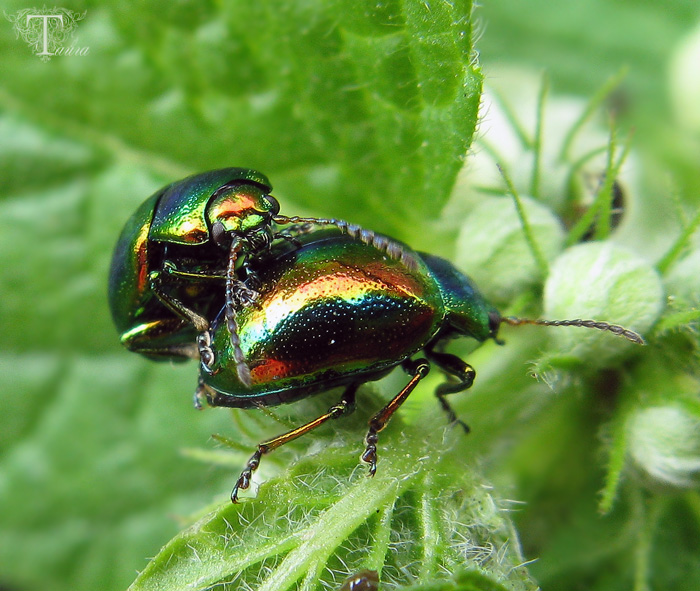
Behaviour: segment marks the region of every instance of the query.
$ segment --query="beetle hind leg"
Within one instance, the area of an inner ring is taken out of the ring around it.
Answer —
[[[232,503],[237,503],[239,491],[249,488],[253,473],[259,466],[262,456],[287,443],[305,434],[331,419],[336,419],[352,413],[355,407],[355,395],[359,384],[352,384],[346,388],[340,401],[321,416],[303,425],[272,439],[261,442],[241,473],[232,491],[231,497]]]
[[[377,460],[377,451],[378,433],[384,429],[395,412],[401,405],[415,388],[421,379],[428,375],[430,368],[429,362],[425,359],[419,359],[415,361],[406,361],[402,366],[406,372],[412,376],[408,384],[383,408],[370,419],[369,424],[369,429],[365,439],[366,445],[365,450],[361,456],[361,460],[369,464],[369,475],[373,477],[376,472]]]
[[[446,395],[461,392],[470,388],[473,384],[476,374],[475,369],[458,357],[451,354],[432,351],[427,351],[428,358],[432,361],[444,372],[448,375],[449,380],[436,388],[435,394],[439,401],[443,409],[446,413],[451,424],[458,424],[464,429],[465,433],[469,433],[471,428],[463,421],[459,419],[446,398]]]

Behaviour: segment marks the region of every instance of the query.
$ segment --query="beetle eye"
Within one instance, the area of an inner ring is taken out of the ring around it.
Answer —
[[[269,194],[264,196],[264,199],[269,203],[270,207],[270,213],[273,217],[279,214],[280,208],[279,203],[276,198]]]
[[[497,311],[493,310],[488,313],[489,319],[489,326],[490,336],[499,344],[500,339],[496,338],[502,321],[500,315]]]
[[[213,224],[211,232],[213,241],[222,248],[225,247],[226,237],[226,230],[224,224],[218,221]]]

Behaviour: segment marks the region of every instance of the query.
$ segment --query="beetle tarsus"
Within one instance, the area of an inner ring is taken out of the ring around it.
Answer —
[[[215,360],[215,356],[211,346],[212,339],[211,338],[211,333],[208,329],[198,334],[197,339],[197,344],[200,360],[203,367],[208,373],[212,373],[212,367]]]
[[[361,457],[361,461],[369,464],[368,474],[371,478],[375,475],[377,466],[377,451],[378,433],[370,425],[370,429],[365,439],[366,447]]]
[[[238,494],[239,490],[245,490],[249,488],[252,477],[252,473],[258,468],[260,462],[261,456],[269,451],[262,443],[247,463],[231,493],[231,500],[234,504],[238,502]]]
[[[471,430],[469,426],[465,422],[458,418],[458,417],[449,403],[444,396],[438,392],[436,392],[436,396],[443,410],[447,414],[449,423],[451,426],[458,425],[462,428],[465,434],[469,434]]]
[[[405,371],[412,376],[408,384],[384,407],[370,419],[368,432],[365,438],[366,447],[361,457],[362,461],[369,464],[369,475],[373,477],[376,472],[378,433],[384,429],[395,412],[401,405],[415,388],[422,378],[428,375],[430,368],[430,363],[425,359],[419,359],[414,361],[410,360],[405,361],[402,365]]]
[[[338,418],[353,413],[355,406],[355,395],[359,384],[351,384],[346,388],[340,401],[329,409],[327,413],[303,425],[272,439],[260,443],[257,450],[250,459],[241,474],[232,492],[231,499],[236,504],[239,490],[244,490],[249,487],[253,472],[258,468],[262,456],[279,447],[305,434],[329,420]]]
[[[198,382],[197,387],[194,393],[193,400],[193,405],[196,410],[203,410],[205,405],[209,400],[207,393],[207,387],[204,383],[203,379],[200,374],[198,378]]]
[[[450,424],[459,424],[467,435],[471,431],[466,423],[459,419],[446,398],[446,395],[461,392],[470,388],[473,384],[476,374],[475,370],[468,364],[458,357],[449,353],[437,352],[429,349],[425,352],[431,362],[434,362],[448,377],[448,381],[438,386],[435,393],[441,405],[442,409],[446,412]]]
[[[238,280],[233,283],[234,288],[232,295],[232,300],[242,307],[247,307],[252,305],[256,301],[260,294],[257,291],[250,288],[243,282]]]

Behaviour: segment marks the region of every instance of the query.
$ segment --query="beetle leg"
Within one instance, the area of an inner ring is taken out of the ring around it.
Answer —
[[[196,410],[203,410],[206,402],[206,406],[216,406],[214,400],[216,393],[213,389],[205,383],[203,377],[200,373],[193,398],[194,406]]]
[[[245,292],[245,296],[243,299],[239,299],[239,304],[243,306],[250,306],[256,301],[259,296],[259,290],[261,286],[261,282],[257,273],[250,268],[250,258],[246,256],[241,267],[245,274],[245,282],[239,282]]]
[[[454,424],[458,424],[464,429],[465,433],[469,433],[470,429],[468,425],[458,418],[445,396],[449,394],[461,392],[471,387],[474,381],[476,374],[475,370],[471,366],[455,355],[427,350],[426,353],[429,359],[435,363],[438,367],[450,377],[454,378],[442,384],[436,389],[435,394],[448,417],[450,423]]]
[[[149,276],[152,291],[163,304],[178,316],[190,321],[198,332],[203,332],[209,330],[209,321],[199,314],[189,308],[177,299],[169,295],[163,288],[163,280],[161,271],[152,271]]]
[[[162,267],[162,271],[169,277],[184,281],[196,281],[194,282],[211,281],[222,282],[225,277],[224,271],[196,272],[191,272],[178,269],[174,263],[169,260],[164,260]]]
[[[233,504],[237,502],[239,490],[249,489],[252,474],[258,467],[262,456],[279,447],[305,434],[329,420],[338,418],[352,413],[355,407],[355,394],[360,384],[352,384],[347,387],[338,404],[331,407],[327,413],[305,424],[275,438],[261,442],[244,469],[232,491],[231,498]]]
[[[198,334],[196,341],[200,360],[204,369],[209,373],[213,373],[211,368],[215,360],[215,356],[211,346],[212,335],[209,329]]]
[[[402,366],[406,372],[412,375],[411,380],[390,402],[370,419],[369,424],[369,429],[365,440],[366,444],[366,448],[361,456],[361,460],[369,464],[369,475],[373,477],[376,472],[378,433],[384,429],[393,414],[401,405],[415,388],[421,379],[428,375],[430,368],[430,363],[425,359],[419,359],[414,361],[408,360]]]
[[[256,301],[259,296],[259,292],[249,287],[248,282],[244,282],[235,278],[232,282],[231,300],[235,307],[247,307],[252,305]],[[251,283],[255,283],[255,279],[251,282]]]
[[[165,292],[162,287],[162,276],[159,271],[155,271],[150,274],[151,286],[154,293],[162,303],[176,314],[192,323],[198,332],[196,343],[200,359],[204,367],[209,371],[214,361],[214,354],[211,348],[211,338],[210,325],[208,320],[194,311],[188,308],[178,300]]]
[[[205,401],[207,404],[209,399],[207,386],[204,383],[203,379],[200,374],[198,378],[198,383],[193,398],[193,403],[196,410],[203,410]]]
[[[207,319],[186,307],[178,300],[166,294],[160,287],[160,274],[157,272],[151,273],[153,290],[157,297],[167,306],[176,313],[188,319],[199,333],[197,336],[196,343],[200,359],[204,367],[207,371],[211,371],[211,367],[214,362],[214,354],[211,348],[211,334],[209,321]]]

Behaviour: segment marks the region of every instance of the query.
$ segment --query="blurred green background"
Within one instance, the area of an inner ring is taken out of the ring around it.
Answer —
[[[0,331],[0,588],[9,590],[124,589],[157,550],[181,528],[178,517],[198,510],[230,489],[233,473],[182,458],[181,449],[206,446],[210,433],[232,430],[228,412],[194,413],[189,404],[196,367],[155,365],[122,350],[111,323],[104,293],[111,250],[122,225],[137,205],[161,185],[197,171],[232,165],[259,168],[269,176],[286,212],[341,217],[396,236],[419,248],[449,254],[454,249],[455,232],[441,233],[439,220],[471,133],[474,104],[457,100],[471,88],[458,76],[469,55],[440,56],[417,96],[411,67],[431,70],[428,63],[411,63],[389,33],[396,26],[425,32],[411,18],[432,3],[415,3],[280,0],[271,2],[69,2],[61,6],[87,14],[76,30],[76,45],[89,47],[88,55],[38,60],[5,19],[0,26]],[[694,211],[700,202],[700,135],[674,107],[669,65],[680,43],[700,22],[700,8],[695,0],[601,0],[552,2],[504,0],[479,6],[477,47],[485,79],[505,66],[549,74],[551,93],[589,97],[625,66],[629,70],[611,98],[621,126],[633,128],[643,194],[653,203]],[[568,451],[526,465],[546,434],[547,424],[526,452],[496,450],[484,463],[489,476],[508,485],[499,494],[530,503],[515,515],[527,559],[542,557],[530,570],[546,589],[618,589],[633,582],[636,589],[690,589],[700,584],[699,500],[693,513],[684,502],[671,500],[671,525],[656,539],[652,525],[641,533],[623,529],[636,518],[623,511],[598,518],[596,492],[603,486],[603,469],[592,467],[580,483],[556,471],[557,462],[599,466],[597,430],[605,400],[592,406],[580,397],[556,402],[547,420],[571,425]],[[658,554],[647,578],[633,564],[652,543],[671,550]],[[10,0],[2,6],[8,16],[31,6]],[[427,97],[436,108],[428,117],[414,106]],[[417,127],[427,134],[433,154],[420,143]],[[361,94],[368,88],[382,99],[373,104]],[[434,3],[436,34],[440,32],[440,7]],[[527,378],[525,365],[513,370]],[[660,238],[669,245],[675,234]]]

